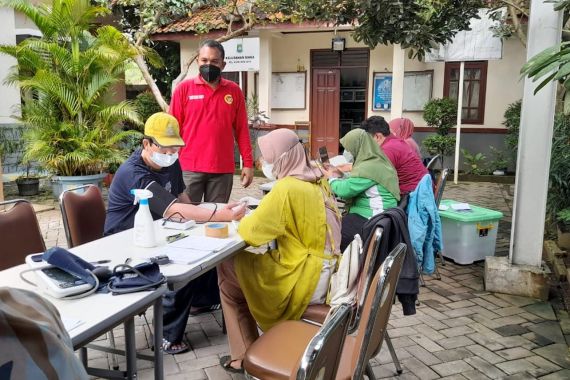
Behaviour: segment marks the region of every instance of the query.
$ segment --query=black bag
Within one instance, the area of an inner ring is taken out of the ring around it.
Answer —
[[[109,290],[115,295],[118,294],[123,294],[147,290],[152,290],[157,288],[166,282],[166,278],[160,271],[159,264],[144,262],[133,267],[126,264],[117,265],[113,270],[113,274],[108,285]]]

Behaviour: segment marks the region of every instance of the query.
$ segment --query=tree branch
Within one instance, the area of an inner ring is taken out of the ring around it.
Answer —
[[[508,10],[514,26],[517,36],[525,48],[526,48],[527,37],[523,31],[517,14],[514,6],[508,5]]]
[[[522,7],[508,0],[500,0],[505,4],[510,8],[510,6],[511,7],[517,10],[527,17],[529,17],[529,13]],[[509,8],[509,12],[512,12],[511,11]],[[511,13],[511,17],[512,17],[512,13]]]

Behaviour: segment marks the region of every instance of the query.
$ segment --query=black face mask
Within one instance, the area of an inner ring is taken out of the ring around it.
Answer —
[[[206,64],[199,66],[199,71],[202,78],[207,82],[211,83],[215,82],[220,76],[221,74],[221,69],[217,66],[210,64]]]

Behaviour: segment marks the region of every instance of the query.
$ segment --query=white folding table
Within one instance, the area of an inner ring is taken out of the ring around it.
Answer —
[[[110,294],[96,294],[76,300],[63,300],[45,296],[57,307],[63,319],[81,320],[80,324],[69,331],[74,349],[81,349],[83,363],[87,365],[85,345],[106,332],[123,323],[125,328],[125,347],[127,370],[125,376],[130,379],[136,378],[136,351],[134,327],[134,317],[153,305],[154,314],[154,370],[156,379],[163,379],[163,351],[155,348],[162,346],[162,296],[166,290],[165,285],[155,290],[114,296]],[[181,231],[161,228],[162,221],[158,220],[154,222],[158,245],[153,248],[142,248],[134,246],[132,229],[99,239],[70,249],[72,253],[88,261],[111,260],[107,265],[111,268],[127,261],[133,266],[144,261],[148,261],[148,257],[161,250],[167,244],[166,237],[181,232],[191,235],[204,236],[204,225],[200,224],[189,230]],[[176,264],[161,265],[161,271],[167,278],[169,288],[174,289],[182,287],[190,281],[240,251],[246,244],[237,233],[233,224],[229,224],[230,238],[234,239],[233,243],[201,260],[190,265]],[[22,270],[27,269],[27,265],[23,264],[0,272],[0,286],[25,289],[38,292],[39,290],[21,280],[19,274]],[[110,371],[89,368],[89,373],[96,376],[111,376]]]

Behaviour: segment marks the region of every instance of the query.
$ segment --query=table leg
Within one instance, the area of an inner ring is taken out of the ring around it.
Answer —
[[[135,330],[134,319],[135,318],[131,317],[124,322],[125,338],[125,348],[127,372],[127,379],[136,379],[137,375],[136,362],[136,351]]]
[[[161,380],[164,378],[163,363],[162,338],[163,340],[163,313],[162,296],[154,302],[153,312],[154,338],[154,354],[155,362],[154,371],[156,380]]]

